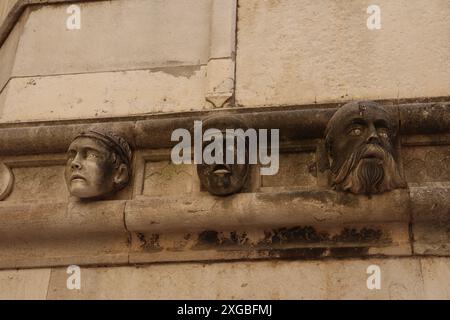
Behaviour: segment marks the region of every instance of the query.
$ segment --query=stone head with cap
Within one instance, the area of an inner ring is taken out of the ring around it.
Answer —
[[[132,153],[129,144],[121,137],[111,132],[99,128],[96,128],[80,133],[72,142],[67,152],[67,161],[65,171],[65,177],[67,186],[71,195],[83,199],[97,199],[107,197],[124,188],[128,183],[132,175],[131,166]]]
[[[399,171],[394,143],[398,130],[397,124],[384,107],[374,101],[354,101],[346,104],[337,110],[328,123],[325,134],[325,143],[333,187],[339,191],[346,191],[357,194],[375,194],[406,186]]]
[[[248,129],[244,122],[232,116],[226,116],[222,115],[208,118],[203,122],[204,139],[203,150],[204,160],[202,164],[197,164],[197,172],[201,183],[204,188],[213,195],[222,196],[230,195],[241,191],[248,179],[250,172],[250,166],[248,162],[248,148],[244,137],[234,132],[240,129],[245,132]],[[217,147],[210,151],[214,159],[219,161],[207,161],[204,153],[208,153],[206,148],[211,148],[213,143]],[[238,151],[242,153],[240,162],[238,160]],[[213,139],[209,133],[215,132],[215,136]],[[242,144],[237,143],[240,138]]]

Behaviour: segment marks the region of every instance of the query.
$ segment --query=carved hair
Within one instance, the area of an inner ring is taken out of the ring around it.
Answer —
[[[132,160],[132,152],[130,147],[126,140],[118,135],[114,133],[109,131],[105,131],[100,128],[94,128],[80,133],[75,139],[83,137],[94,139],[100,142],[107,147],[107,149],[111,151],[111,161],[113,162],[115,169],[119,168],[121,164],[126,164],[128,171],[128,176],[126,180],[118,186],[118,190],[127,184],[130,179],[132,175],[132,168],[131,164]]]
[[[361,146],[359,149],[352,152],[351,156],[347,158],[343,164],[336,172],[332,172],[333,178],[333,186],[340,191],[349,191],[356,194],[372,194],[379,193],[406,186],[400,174],[396,163],[391,153],[387,151],[379,145],[370,144]],[[375,151],[382,155],[382,159],[373,159],[361,161],[361,155],[368,151]]]

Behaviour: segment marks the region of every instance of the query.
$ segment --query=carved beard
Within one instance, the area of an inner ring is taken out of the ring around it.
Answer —
[[[379,145],[373,144],[366,144],[361,146],[358,150],[354,152],[348,157],[340,168],[333,172],[334,180],[334,184],[337,190],[344,191],[349,191],[356,194],[375,194],[406,186],[400,174],[396,163],[391,153],[387,151]],[[376,155],[376,157],[365,157],[369,155]]]

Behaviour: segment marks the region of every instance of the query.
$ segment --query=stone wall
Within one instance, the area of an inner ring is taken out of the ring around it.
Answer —
[[[360,0],[345,4],[334,1],[282,0],[177,0],[43,1],[8,1],[0,3],[0,260],[0,298],[62,299],[67,298],[242,298],[269,299],[332,298],[450,298],[448,271],[450,247],[450,29],[447,19],[450,8],[448,0],[431,0],[425,8],[421,1],[378,1],[382,11],[382,29],[370,31],[366,26],[368,1]],[[394,146],[399,155],[399,167],[407,187],[370,196],[332,191],[321,169],[325,129],[335,110],[348,101],[369,99],[382,104],[400,130]],[[233,115],[254,129],[280,129],[280,171],[274,176],[259,176],[260,165],[253,166],[251,176],[240,193],[225,197],[212,196],[202,187],[194,165],[174,165],[170,159],[172,130],[182,127],[192,132],[194,122],[213,115]],[[127,187],[105,201],[80,201],[69,195],[64,178],[66,151],[75,136],[94,125],[123,135],[134,151],[132,179]],[[66,288],[66,268],[69,264],[82,267],[82,290],[73,292]],[[382,289],[367,290],[367,267],[374,264],[382,268]],[[67,30],[68,6],[75,3],[81,10],[81,29]]]
[[[438,299],[449,298],[449,258],[402,258],[393,259],[302,261],[279,261],[247,262],[203,264],[199,263],[167,264],[159,264],[136,267],[106,267],[82,269],[81,290],[67,290],[66,283],[68,275],[65,268],[0,271],[1,298],[50,299],[229,299]],[[368,290],[366,286],[367,275],[366,269],[369,264],[378,264],[383,271],[381,290]]]

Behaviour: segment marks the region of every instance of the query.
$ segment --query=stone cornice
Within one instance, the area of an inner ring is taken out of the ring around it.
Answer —
[[[263,108],[233,108],[210,111],[202,111],[117,118],[59,121],[35,123],[9,123],[0,125],[0,149],[2,155],[14,155],[64,152],[75,135],[94,124],[113,130],[122,135],[128,140],[134,149],[152,149],[169,148],[175,144],[171,140],[171,135],[174,129],[181,128],[192,130],[194,120],[199,120],[213,114],[232,114],[244,121],[252,128],[280,129],[281,144],[322,138],[327,122],[335,111],[336,104],[317,107],[302,106]],[[399,123],[400,135],[441,134],[450,133],[450,102],[432,102],[428,103],[412,103],[386,106]]]

